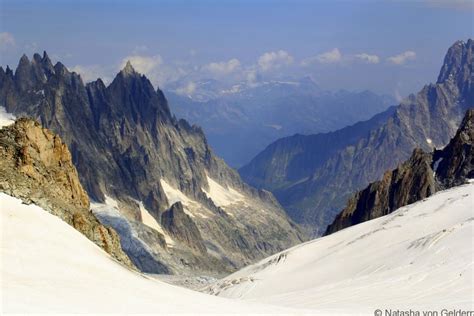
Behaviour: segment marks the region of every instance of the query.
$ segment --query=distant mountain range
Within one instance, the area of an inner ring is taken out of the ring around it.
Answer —
[[[279,138],[297,133],[307,134],[332,131],[368,118],[396,103],[392,97],[375,94],[369,91],[357,92],[342,91],[333,92],[321,90],[311,78],[306,77],[296,81],[274,81],[251,83],[243,83],[227,86],[217,80],[208,80],[196,82],[192,93],[187,94],[180,88],[172,89],[173,85],[166,91],[172,111],[179,117],[202,126],[212,148],[232,166],[239,167],[246,163],[269,144]]]
[[[345,205],[347,200],[352,193],[381,178],[385,170],[392,169],[409,158],[414,148],[420,148],[426,151],[445,146],[454,135],[467,109],[474,107],[474,76],[473,72],[474,56],[474,41],[470,38],[467,42],[459,41],[449,48],[436,83],[427,85],[416,95],[411,95],[405,100],[391,113],[387,112],[368,121],[349,127],[337,132],[313,136],[288,138],[276,141],[259,154],[247,165],[239,169],[243,179],[254,186],[271,190],[293,219],[306,226],[315,234],[322,234],[327,226]],[[355,135],[351,140],[339,139],[339,135]],[[382,118],[389,114],[387,119]]]
[[[96,217],[104,224],[112,227],[119,233],[123,249],[137,267],[144,272],[218,275],[235,269],[300,242],[305,238],[297,226],[292,223],[271,193],[253,188],[242,182],[239,175],[212,152],[201,129],[173,116],[163,92],[155,89],[146,77],[136,72],[129,62],[107,87],[100,79],[85,85],[79,75],[70,71],[60,62],[53,65],[48,55],[34,54],[32,61],[23,55],[15,72],[0,67],[0,104],[18,117],[27,116],[39,121],[42,126],[58,134],[69,148],[81,182],[93,202],[91,206]]]

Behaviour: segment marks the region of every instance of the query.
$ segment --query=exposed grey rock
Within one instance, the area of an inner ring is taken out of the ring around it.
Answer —
[[[419,149],[415,149],[410,159],[392,171],[386,172],[381,181],[373,182],[363,190],[355,194],[349,201],[346,207],[336,217],[332,224],[327,227],[325,235],[330,234],[347,227],[388,214],[403,206],[419,201],[433,194],[437,191],[465,183],[469,179],[474,178],[474,110],[468,110],[455,136],[445,148],[428,154]]]
[[[460,128],[451,142],[442,150],[436,150],[433,154],[433,168],[435,173],[438,186],[438,189],[446,189],[464,183],[466,179],[470,179],[474,178],[474,110],[467,111]]]
[[[292,223],[270,193],[260,192],[242,182],[237,172],[230,168],[212,152],[201,129],[171,115],[167,102],[161,90],[155,90],[149,80],[135,71],[129,62],[108,87],[100,80],[84,85],[79,75],[70,71],[59,62],[52,68],[47,54],[41,58],[35,55],[32,62],[23,57],[15,74],[10,69],[0,74],[0,103],[10,112],[35,118],[44,126],[58,133],[69,147],[81,181],[93,201],[104,203],[107,196],[115,199],[120,205],[120,213],[127,221],[135,223],[143,220],[139,205],[140,201],[160,226],[163,213],[167,211],[175,201],[169,201],[160,181],[166,181],[174,190],[183,193],[193,204],[193,211],[206,213],[206,217],[196,216],[188,220],[197,226],[208,251],[206,255],[199,254],[183,242],[184,238],[176,239],[177,245],[173,250],[162,248],[156,238],[143,238],[143,242],[151,249],[152,258],[138,264],[148,270],[156,268],[155,272],[164,271],[156,262],[163,263],[169,271],[179,271],[186,268],[195,272],[199,269],[227,271],[264,257],[300,242],[304,237],[297,227]],[[208,176],[226,190],[232,189],[241,194],[245,203],[220,207],[204,192],[209,190]],[[134,262],[141,262],[140,252],[132,247],[125,249]],[[142,226],[136,226],[135,232],[140,235]],[[127,230],[118,230],[125,232],[123,238],[130,239]],[[233,217],[227,213],[231,208],[237,216]],[[261,216],[267,217],[269,221],[260,221]],[[188,266],[180,264],[181,260]]]
[[[162,219],[161,221],[163,228],[169,232],[173,236],[195,250],[202,253],[206,253],[206,249],[205,245],[198,228],[189,215],[185,214],[183,206],[180,202],[176,202],[166,211],[161,215]]]
[[[266,149],[257,155],[250,163],[239,169],[239,173],[246,182],[258,188],[265,188],[274,192],[278,198],[278,192],[279,192],[306,178],[319,168],[332,156],[340,150],[364,137],[373,129],[385,123],[388,118],[395,112],[396,107],[390,107],[385,111],[376,115],[367,121],[359,122],[355,124],[333,132],[311,135],[298,135],[282,138],[269,145]]]
[[[437,83],[427,85],[416,95],[412,95],[402,102],[384,123],[371,129],[369,133],[331,155],[318,164],[314,171],[293,179],[280,190],[272,190],[273,183],[268,184],[258,175],[265,174],[262,170],[252,171],[252,175],[256,174],[258,179],[253,179],[253,183],[263,183],[262,187],[273,191],[290,216],[296,221],[309,226],[316,235],[323,233],[324,229],[344,206],[351,194],[363,188],[371,182],[381,178],[385,170],[389,170],[408,159],[415,148],[420,148],[427,152],[445,146],[455,134],[466,110],[474,107],[473,66],[474,41],[470,39],[466,42],[456,42],[448,51]],[[310,146],[299,149],[301,155],[315,150]],[[249,174],[244,177],[250,179]]]

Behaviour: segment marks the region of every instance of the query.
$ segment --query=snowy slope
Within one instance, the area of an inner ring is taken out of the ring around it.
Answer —
[[[2,106],[0,106],[0,128],[4,126],[9,125],[14,123],[15,117],[13,114],[7,113],[5,108]]]
[[[314,309],[320,312],[353,313],[357,312],[373,314],[374,309],[428,309],[459,308],[472,310],[474,298],[473,286],[474,252],[473,248],[474,226],[474,182],[463,186],[439,193],[425,200],[402,208],[391,214],[341,231],[326,237],[311,241],[270,257],[237,272],[211,286],[205,291],[222,297],[237,298],[250,302],[266,303],[281,306]]]
[[[213,285],[208,291],[224,297],[239,298],[235,300],[211,296],[166,284],[123,268],[85,237],[58,218],[33,205],[26,206],[16,199],[0,192],[1,264],[1,313],[11,312],[60,313],[189,313],[233,313],[244,314],[265,313],[350,314],[357,313],[372,314],[376,308],[411,309],[472,309],[473,283],[474,183],[442,192],[426,200],[403,208],[387,216],[352,227],[331,235],[290,249],[246,268]]]
[[[17,312],[52,313],[111,313],[115,314],[148,313],[175,313],[179,312],[191,314],[202,313],[273,313],[289,311],[284,309],[215,297],[166,284],[128,270],[117,263],[103,251],[63,221],[34,205],[24,205],[18,200],[0,192],[1,246],[1,297],[0,314]]]

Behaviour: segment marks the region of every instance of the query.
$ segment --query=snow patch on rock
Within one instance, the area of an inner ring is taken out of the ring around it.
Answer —
[[[15,117],[13,114],[6,112],[6,109],[2,106],[0,106],[0,128],[14,123],[15,119]]]
[[[167,182],[163,179],[161,179],[160,182],[163,189],[170,205],[170,206],[175,203],[180,201],[183,205],[183,209],[186,214],[193,218],[196,216],[206,219],[213,213],[206,209],[203,205],[196,201],[186,196],[183,192],[178,189],[173,187]]]
[[[175,243],[171,237],[164,230],[161,226],[156,220],[149,212],[144,206],[142,202],[139,202],[140,211],[143,224],[144,224],[153,229],[154,229],[164,236],[164,238],[168,247],[172,247]]]
[[[208,176],[207,177],[208,184],[209,186],[209,190],[202,189],[210,199],[212,199],[214,203],[218,206],[223,207],[236,203],[244,201],[244,195],[230,187],[226,188],[221,185]]]
[[[190,199],[182,192],[180,190],[173,187],[167,182],[163,179],[162,180],[161,178],[160,183],[165,193],[169,203],[171,207],[171,205],[177,202],[181,202],[183,205],[187,205],[191,203],[191,199]]]

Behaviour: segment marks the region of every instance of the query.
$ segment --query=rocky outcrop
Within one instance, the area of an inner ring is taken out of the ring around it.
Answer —
[[[116,201],[121,218],[133,224],[133,230],[123,229],[124,237],[131,241],[129,232],[138,233],[147,226],[142,215],[149,213],[153,219],[148,222],[157,232],[163,230],[162,215],[177,201],[183,202],[183,207],[199,230],[208,251],[205,255],[194,250],[187,245],[184,238],[171,237],[176,242],[172,250],[158,245],[155,238],[142,238],[147,251],[155,259],[146,261],[147,272],[161,272],[165,270],[152,262],[161,262],[170,271],[182,271],[183,266],[177,266],[175,262],[198,262],[201,269],[227,271],[286,248],[299,242],[305,237],[289,219],[271,194],[258,191],[242,182],[237,172],[230,168],[212,152],[201,129],[173,116],[162,91],[154,88],[148,79],[135,71],[129,62],[107,87],[100,79],[85,85],[79,75],[70,71],[59,62],[53,66],[46,53],[42,57],[36,53],[30,62],[25,55],[14,73],[10,70],[0,73],[0,103],[10,112],[35,118],[44,126],[59,134],[70,150],[82,184],[93,201],[103,204],[112,199]],[[144,250],[133,246],[126,249],[130,256],[140,255]],[[118,227],[123,227],[120,222],[115,225],[110,220],[119,220],[120,216],[108,217],[108,224]],[[131,258],[136,262],[140,262],[140,258]],[[269,221],[260,221],[265,216]],[[150,271],[153,267],[157,267],[157,271]],[[240,248],[244,244],[249,248]],[[231,229],[233,234],[226,234]]]
[[[465,182],[465,179],[470,179],[474,178],[474,110],[469,110],[466,114],[460,128],[451,142],[442,150],[436,150],[433,154],[433,168],[435,171],[438,189],[444,189],[459,185]]]
[[[116,259],[129,267],[133,266],[121,248],[119,237],[113,229],[101,225],[94,215],[90,212],[88,196],[82,187],[76,169],[73,164],[70,152],[59,136],[41,127],[39,123],[32,120],[21,118],[12,125],[0,129],[0,190],[10,195],[21,199],[26,203],[34,203],[62,219],[79,231]]]
[[[201,253],[206,253],[206,249],[205,245],[198,228],[192,220],[189,215],[185,214],[182,203],[181,202],[177,202],[171,206],[169,210],[163,212],[162,217],[162,221],[163,228],[167,231],[174,237],[178,240],[182,241],[191,248]]]
[[[316,235],[323,233],[325,228],[345,205],[350,195],[381,178],[385,171],[392,169],[409,158],[416,147],[430,153],[434,148],[442,148],[454,136],[466,110],[474,107],[473,65],[474,61],[474,41],[470,39],[466,42],[458,41],[448,50],[437,83],[426,85],[418,94],[410,96],[399,105],[391,116],[382,124],[371,129],[365,136],[359,137],[320,162],[314,170],[293,179],[282,188],[274,189],[262,180],[263,187],[272,190],[289,215],[297,222],[309,226]],[[312,147],[302,147],[299,153],[315,151]]]
[[[344,228],[386,215],[401,207],[421,200],[433,194],[437,191],[465,183],[469,179],[474,178],[474,110],[468,110],[455,136],[443,150],[436,150],[431,153],[426,153],[419,149],[415,149],[410,159],[392,171],[386,172],[381,180],[373,183],[350,198],[346,207],[336,217],[332,224],[328,226],[325,234],[328,235]]]

